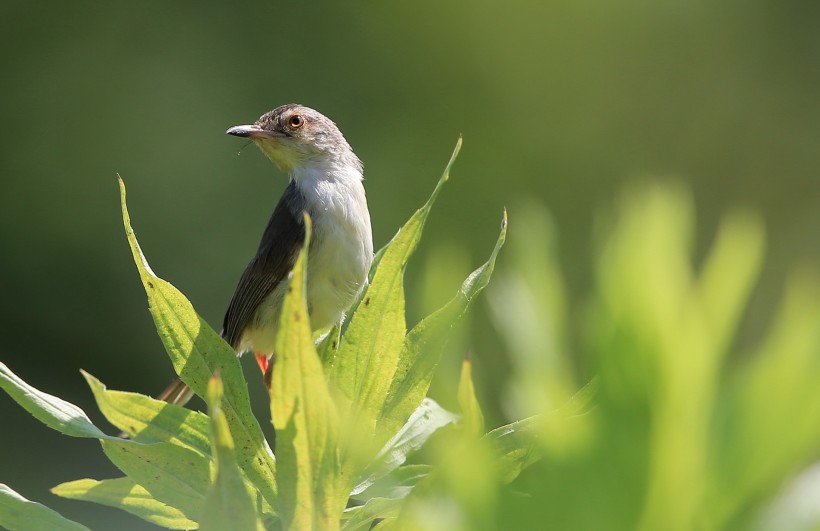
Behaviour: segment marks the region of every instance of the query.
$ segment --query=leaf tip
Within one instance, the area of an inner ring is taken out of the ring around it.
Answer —
[[[99,388],[105,391],[106,386],[98,379],[83,369],[79,369],[81,374],[92,389]]]
[[[307,246],[311,238],[312,234],[312,219],[310,215],[307,211],[303,211],[303,218],[305,229],[305,245]]]
[[[449,175],[449,171],[450,173],[451,168],[458,156],[462,147],[463,142],[463,138],[460,133],[456,143],[456,144],[450,159],[447,165],[445,172],[445,180]]]
[[[208,382],[206,396],[209,408],[214,409],[217,407],[221,400],[224,390],[223,382],[222,382],[220,370],[216,369]]]

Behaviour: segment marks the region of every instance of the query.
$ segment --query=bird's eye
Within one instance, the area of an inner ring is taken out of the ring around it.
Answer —
[[[293,129],[297,129],[303,126],[306,120],[300,115],[296,114],[291,116],[288,120],[288,125]]]

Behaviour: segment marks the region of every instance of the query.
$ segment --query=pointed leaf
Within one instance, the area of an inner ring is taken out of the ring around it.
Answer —
[[[67,519],[55,511],[39,503],[28,500],[4,484],[0,484],[0,526],[12,531],[89,531],[88,528],[76,522]]]
[[[342,531],[365,531],[371,528],[375,519],[392,518],[398,516],[402,503],[402,499],[378,498],[371,498],[365,505],[351,508],[346,511],[348,517],[342,527]]]
[[[153,442],[172,442],[191,449],[207,457],[211,457],[208,436],[208,417],[201,413],[135,393],[107,390],[104,384],[85,371],[81,371],[89,384],[98,406],[108,421],[138,442],[148,443]]]
[[[472,377],[472,367],[469,358],[463,361],[458,393],[458,398],[464,419],[463,424],[466,432],[471,435],[477,436],[483,433],[484,425],[483,414],[476,398],[474,388]]]
[[[427,217],[440,190],[449,177],[449,173],[461,147],[460,138],[452,156],[430,199],[410,219],[400,230],[385,249],[368,287],[343,337],[338,356],[345,363],[336,365],[330,376],[336,387],[351,406],[353,418],[361,425],[366,437],[373,431],[397,369],[406,331],[404,308],[405,302],[403,283],[404,270],[420,239]],[[393,434],[377,434],[373,444],[381,445]],[[407,413],[408,417],[421,399]],[[405,418],[395,428],[394,432],[399,429]]]
[[[720,431],[714,459],[714,470],[708,498],[714,514],[713,528],[725,528],[732,515],[742,511],[755,500],[774,492],[788,475],[817,459],[817,442],[820,438],[820,388],[816,383],[820,371],[820,278],[813,270],[799,270],[788,278],[787,289],[768,334],[744,366],[734,376],[732,385],[728,387],[719,420]]]
[[[216,477],[208,492],[200,524],[200,529],[217,531],[228,529],[239,531],[252,531],[263,530],[262,522],[257,519],[252,495],[248,490],[234,456],[234,445],[220,402],[224,392],[221,380],[218,375],[212,378],[208,388],[207,400],[211,422],[211,433],[213,453],[216,457]]]
[[[422,446],[435,431],[449,424],[458,422],[460,416],[446,410],[430,398],[425,398],[420,406],[415,410],[406,423],[396,435],[390,439],[364,472],[359,483],[350,494],[355,496],[371,486],[374,482],[383,477],[404,463],[409,455]]]
[[[321,530],[338,528],[340,515],[344,509],[348,493],[340,484],[339,441],[339,423],[335,405],[331,399],[321,364],[313,343],[305,296],[305,281],[307,265],[307,255],[311,234],[310,218],[305,215],[305,244],[297,259],[282,307],[280,324],[276,341],[277,358],[270,389],[272,419],[277,433],[278,477],[279,494],[281,499],[280,514],[284,529]]]
[[[69,436],[87,438],[104,438],[107,436],[93,424],[82,409],[57,397],[43,392],[31,386],[18,377],[4,364],[0,361],[0,386],[20,405],[36,418],[51,428]]]
[[[725,217],[720,225],[717,237],[704,265],[700,285],[700,292],[717,350],[724,350],[735,332],[740,318],[763,265],[763,256],[765,245],[764,229],[762,220],[747,212],[734,212]]]
[[[424,319],[411,330],[405,340],[396,372],[396,377],[391,379],[390,391],[385,401],[381,404],[380,431],[384,433],[392,433],[400,427],[425,396],[442,353],[447,332],[457,323],[467,310],[477,294],[481,292],[488,284],[493,272],[497,256],[505,241],[507,228],[507,215],[504,211],[499,237],[488,261],[467,278],[454,298],[443,307]]]
[[[126,203],[126,192],[124,184],[120,178],[122,214],[127,237],[141,278],[149,300],[150,311],[162,341],[180,378],[198,394],[204,396],[209,379],[218,369],[227,388],[222,405],[233,438],[237,445],[237,460],[255,486],[272,506],[276,508],[275,467],[273,455],[264,438],[260,426],[251,411],[247,387],[239,362],[234,352],[222,339],[195,311],[185,296],[169,283],[155,276],[142,253],[131,225]]]
[[[568,419],[577,419],[592,409],[592,400],[597,392],[598,382],[593,379],[574,395],[569,402],[555,411],[523,419],[497,428],[484,435],[482,439],[487,442],[499,461],[497,467],[501,474],[500,480],[505,483],[513,481],[527,467],[540,458],[544,434],[551,432],[548,428],[553,423],[560,427],[566,427]]]
[[[414,464],[410,465],[404,465],[399,467],[377,480],[360,494],[356,496],[357,499],[366,500],[376,497],[389,498],[401,498],[406,497],[419,482],[432,472],[433,466],[425,464]]]
[[[65,498],[83,500],[124,510],[147,521],[166,528],[186,530],[198,528],[197,523],[186,517],[182,512],[159,501],[152,497],[149,492],[129,478],[119,478],[99,481],[91,479],[83,479],[61,484],[52,489],[53,493]]]

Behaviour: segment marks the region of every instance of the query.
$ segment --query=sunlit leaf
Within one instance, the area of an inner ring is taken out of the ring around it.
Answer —
[[[368,530],[375,520],[399,516],[402,500],[398,499],[382,498],[376,498],[371,498],[365,505],[351,508],[346,510],[347,516],[346,520],[342,526],[342,531],[363,531]]]
[[[239,531],[255,531],[265,529],[255,513],[254,499],[247,488],[234,456],[234,443],[231,437],[226,418],[220,406],[221,399],[224,393],[222,382],[218,376],[214,376],[209,384],[207,396],[211,426],[212,451],[216,458],[216,476],[207,494],[200,522],[200,529],[205,530],[220,531],[228,529]]]
[[[406,423],[385,445],[365,470],[359,483],[353,490],[351,495],[355,496],[371,486],[376,481],[400,466],[406,461],[407,457],[422,446],[436,430],[458,421],[460,417],[444,409],[433,400],[429,398],[425,398],[420,406],[415,410]]]
[[[31,386],[17,376],[4,364],[0,361],[0,386],[20,405],[36,418],[51,428],[70,436],[88,438],[103,438],[108,437],[93,424],[82,409],[55,396],[42,392]]]
[[[540,458],[542,449],[551,446],[542,439],[557,431],[576,429],[572,421],[579,421],[580,417],[591,410],[598,385],[594,379],[576,393],[565,405],[555,411],[523,419],[492,430],[483,437],[498,461],[496,465],[499,472],[499,478],[504,484],[513,481],[522,471]]]
[[[740,511],[764,494],[775,494],[785,476],[795,472],[815,459],[820,438],[820,387],[816,382],[820,371],[820,281],[815,272],[804,271],[790,279],[786,294],[775,320],[765,340],[753,354],[749,362],[736,374],[727,390],[724,406],[719,412],[719,443],[715,452],[713,482],[708,501],[716,527],[723,527],[733,513]]]
[[[135,393],[109,390],[101,382],[85,371],[81,371],[92,391],[101,411],[109,422],[129,435],[133,440],[146,443],[153,442],[173,442],[199,452],[203,456],[209,457],[211,451],[208,438],[208,418],[204,414]]]
[[[460,138],[444,172],[428,202],[410,218],[384,250],[370,282],[343,337],[338,356],[344,363],[333,364],[329,378],[350,407],[358,429],[365,430],[364,438],[369,439],[370,432],[376,435],[373,444],[380,445],[400,428],[406,417],[400,421],[393,432],[375,433],[376,424],[396,373],[406,330],[403,278],[406,265],[418,243],[431,208],[440,190],[449,177],[449,173],[461,146]],[[421,402],[420,396],[407,415]]]
[[[338,528],[340,515],[344,509],[348,495],[340,476],[341,469],[339,453],[339,422],[336,408],[331,398],[319,358],[314,346],[308,315],[305,294],[307,255],[311,234],[310,218],[305,216],[305,243],[297,259],[283,303],[276,341],[277,360],[272,376],[270,393],[272,418],[277,434],[277,452],[279,457],[278,484],[281,503],[280,516],[285,529],[321,530]]]
[[[88,501],[120,509],[135,515],[147,521],[166,528],[183,530],[194,529],[198,527],[197,523],[185,516],[181,511],[156,500],[149,492],[129,478],[118,478],[100,481],[91,479],[83,479],[64,483],[53,488],[53,493],[65,498]]]
[[[716,349],[720,351],[727,349],[737,330],[738,323],[747,305],[750,294],[763,264],[763,254],[765,246],[764,232],[762,220],[747,212],[733,212],[726,216],[720,225],[719,231],[702,271],[700,285],[700,296],[703,303],[703,310],[707,314],[710,332]]]
[[[263,436],[260,426],[251,411],[247,388],[240,364],[234,352],[222,339],[195,311],[185,296],[169,283],[157,277],[150,268],[140,248],[131,225],[126,205],[126,193],[124,183],[120,180],[122,214],[127,237],[143,284],[148,297],[150,310],[160,337],[180,378],[198,394],[204,396],[208,381],[215,372],[219,370],[226,387],[222,407],[237,448],[237,461],[268,502],[275,508],[276,502],[274,457]]]
[[[472,273],[464,282],[455,297],[443,307],[421,321],[409,333],[404,342],[386,400],[380,404],[379,429],[380,433],[395,433],[423,399],[428,389],[443,350],[447,334],[465,313],[475,298],[488,284],[493,272],[497,256],[505,241],[507,228],[507,218],[505,210],[502,222],[499,237],[488,261]]]
[[[76,522],[67,519],[55,511],[39,503],[28,500],[4,484],[0,484],[0,526],[12,531],[89,531],[88,528]]]
[[[168,443],[141,444],[131,441],[102,440],[104,452],[117,467],[136,483],[145,488],[153,498],[179,510],[188,518],[197,521],[201,512],[210,483],[210,472],[209,461],[198,453],[183,447]]]
[[[367,500],[374,497],[389,498],[401,498],[406,497],[413,488],[424,478],[431,473],[433,467],[428,464],[411,464],[409,465],[403,465],[395,469],[378,479],[359,494],[355,496],[356,499]]]
[[[459,404],[462,410],[463,420],[463,425],[466,432],[474,436],[478,436],[483,433],[484,423],[483,414],[476,398],[472,377],[472,367],[470,359],[465,359],[462,363],[462,368],[458,391],[458,396]]]

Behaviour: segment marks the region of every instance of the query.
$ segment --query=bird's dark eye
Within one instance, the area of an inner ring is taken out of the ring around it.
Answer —
[[[296,114],[291,116],[288,120],[288,125],[293,129],[297,129],[303,126],[306,120],[300,115]]]

